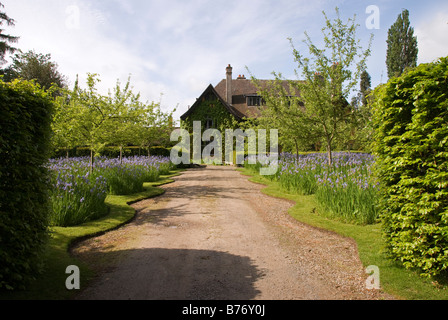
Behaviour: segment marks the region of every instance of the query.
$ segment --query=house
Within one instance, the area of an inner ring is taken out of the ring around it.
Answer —
[[[234,128],[235,124],[245,120],[245,118],[257,118],[260,114],[260,108],[265,104],[258,92],[258,88],[251,79],[247,79],[244,75],[239,75],[235,80],[233,77],[233,68],[229,64],[226,70],[226,78],[222,80],[214,87],[211,83],[190,108],[181,117],[181,121],[186,128],[191,127],[192,121],[201,121],[203,129],[218,128]],[[260,80],[260,86],[267,86],[271,80]],[[284,81],[284,87],[288,86],[287,81]]]
[[[256,118],[261,115],[261,111],[265,104],[259,93],[259,89],[251,79],[247,79],[243,74],[233,79],[233,68],[229,64],[226,69],[226,78],[222,80],[214,87],[211,83],[190,108],[181,117],[181,127],[188,130],[191,134],[193,130],[193,123],[197,121],[201,121],[201,128],[202,132],[208,129],[217,129],[223,132],[227,129],[237,129],[247,118]],[[257,80],[258,85],[262,88],[267,88],[273,80]],[[281,84],[286,91],[289,92],[289,83],[286,79]],[[203,141],[201,147],[202,151],[209,142]]]
[[[194,121],[201,121],[203,131],[213,128],[221,130],[238,128],[240,124],[248,118],[256,118],[260,116],[262,108],[265,104],[262,98],[259,94],[259,89],[251,79],[247,79],[243,74],[233,79],[233,68],[229,64],[226,69],[226,78],[222,80],[215,86],[210,84],[190,108],[181,117],[181,126],[191,132],[192,130]],[[333,105],[343,109],[348,115],[352,112],[351,107],[344,97],[332,100]],[[280,82],[283,91],[292,97],[300,94],[297,92],[291,92],[290,80],[284,80]],[[318,151],[321,147],[321,143],[317,137],[315,141],[309,141],[308,149]],[[258,85],[264,89],[269,88],[273,80],[257,80]],[[321,77],[320,73],[316,73],[315,77]],[[305,106],[299,101],[299,105],[304,108]],[[338,66],[336,62],[333,66]]]

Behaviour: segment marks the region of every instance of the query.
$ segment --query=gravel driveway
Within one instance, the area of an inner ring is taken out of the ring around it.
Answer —
[[[191,169],[176,177],[174,183],[163,186],[167,192],[159,197],[143,201],[133,205],[138,212],[136,219],[122,228],[83,242],[73,249],[73,254],[84,260],[99,272],[99,277],[79,294],[78,299],[88,299],[209,300],[238,300],[367,299],[389,299],[387,295],[379,291],[365,289],[365,281],[367,276],[358,257],[356,245],[352,240],[299,223],[288,215],[287,211],[293,204],[285,200],[268,197],[259,191],[264,187],[250,182],[232,167],[212,166],[205,168]]]

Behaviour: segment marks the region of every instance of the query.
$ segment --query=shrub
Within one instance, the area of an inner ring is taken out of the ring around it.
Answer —
[[[147,170],[143,165],[125,162],[121,163],[116,159],[109,159],[111,160],[98,161],[97,163],[96,174],[100,174],[106,178],[108,193],[112,195],[126,195],[143,191],[144,189],[143,184],[147,175]],[[149,167],[148,170],[152,170]]]
[[[346,222],[360,224],[372,224],[378,222],[377,200],[378,186],[376,181],[371,175],[371,168],[375,158],[371,154],[336,152],[333,155],[333,166],[328,165],[326,154],[320,153],[303,154],[298,156],[288,153],[282,153],[278,162],[279,168],[276,174],[265,178],[277,181],[288,192],[306,195],[314,194],[323,214]],[[258,160],[255,164],[250,164],[254,160],[247,157],[244,167],[258,172],[262,165]]]
[[[138,147],[132,146],[126,146],[128,147],[123,147],[121,151],[122,153],[122,158],[129,157],[143,155],[145,155],[145,150]],[[113,147],[109,146],[104,148],[100,153],[102,157],[113,158],[119,158],[120,154],[120,147]]]
[[[48,214],[49,210],[48,195],[48,173],[44,165],[47,161],[50,149],[51,121],[53,106],[51,95],[45,92],[32,82],[15,80],[11,83],[6,83],[0,80],[0,222],[0,289],[24,289],[31,280],[35,278],[43,266],[43,253],[48,235]]]
[[[52,160],[49,166],[52,173],[52,188],[50,193],[51,207],[50,221],[51,225],[64,227],[75,226],[88,221],[97,219],[108,213],[108,209],[105,203],[107,192],[107,185],[104,177],[92,175],[87,168],[88,164],[82,166],[82,158],[64,159],[58,161]]]
[[[425,276],[437,275],[448,270],[448,117],[448,58],[442,58],[438,61],[430,64],[423,64],[398,78],[394,78],[375,92],[376,100],[374,104],[374,121],[376,130],[375,149],[378,155],[377,164],[377,173],[382,189],[381,216],[385,236],[389,253],[407,267],[420,269]]]
[[[77,157],[83,157],[90,156],[90,148],[86,147],[77,147],[79,148],[66,149],[62,148],[62,149],[53,150],[52,157],[56,159],[66,157],[64,158]],[[133,146],[122,147],[122,158],[127,157],[138,156],[147,154],[147,150],[139,147]],[[109,158],[118,158],[120,155],[120,147],[106,146],[100,153],[101,156]]]
[[[371,168],[375,162],[371,155],[358,153],[347,155],[335,153],[335,168],[328,171],[325,171],[317,177],[316,199],[321,206],[332,216],[347,222],[361,224],[373,224],[378,222],[378,212],[377,208],[378,192],[378,185],[371,173]]]
[[[143,191],[144,187],[143,183],[157,181],[160,175],[169,173],[174,167],[168,158],[155,156],[149,157],[135,157],[123,158],[121,162],[117,159],[111,159],[100,157],[96,159],[93,173],[90,172],[90,157],[64,158],[50,160],[48,167],[52,173],[52,189],[50,195],[52,209],[51,220],[52,225],[63,227],[75,226],[87,221],[98,219],[108,213],[108,209],[105,203],[106,195],[127,195]]]

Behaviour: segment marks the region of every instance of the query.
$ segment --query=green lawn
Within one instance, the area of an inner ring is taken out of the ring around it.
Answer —
[[[93,271],[80,261],[76,259],[69,254],[69,248],[75,241],[101,234],[108,231],[115,229],[127,223],[135,217],[135,211],[130,204],[149,198],[163,194],[164,190],[158,186],[172,182],[171,177],[179,174],[180,170],[172,171],[171,175],[160,177],[159,181],[144,184],[145,191],[136,194],[123,196],[114,196],[110,195],[106,198],[106,202],[110,209],[110,213],[103,218],[74,227],[65,228],[55,227],[51,229],[51,236],[48,247],[46,269],[30,287],[26,291],[10,292],[4,292],[0,293],[0,299],[29,300],[63,300],[70,299],[76,291],[68,291],[65,286],[65,281],[69,275],[65,273],[67,267],[74,264],[80,268],[81,280],[81,287],[87,283],[94,275]]]
[[[268,195],[295,201],[296,205],[291,208],[289,212],[295,219],[313,226],[333,231],[346,237],[349,237],[355,240],[358,246],[359,255],[362,262],[366,267],[372,265],[378,266],[380,271],[380,276],[381,288],[385,291],[395,296],[399,299],[416,300],[444,300],[448,299],[448,285],[436,285],[430,280],[421,277],[416,273],[405,269],[387,258],[384,249],[384,243],[381,234],[381,224],[363,226],[348,224],[324,217],[318,213],[318,206],[313,195],[306,196],[288,193],[277,183],[246,169],[238,169],[242,174],[251,176],[250,181],[268,186],[262,191]]]

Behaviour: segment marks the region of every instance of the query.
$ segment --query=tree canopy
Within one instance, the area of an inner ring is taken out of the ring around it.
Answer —
[[[418,50],[417,38],[414,35],[414,29],[411,27],[409,17],[409,10],[404,9],[395,22],[390,28],[388,32],[387,47],[387,54],[386,61],[389,78],[400,76],[404,72],[406,68],[413,68],[417,66]]]
[[[107,95],[100,94],[97,89],[97,85],[100,81],[98,74],[88,74],[86,89],[81,88],[77,80],[73,89],[65,89],[63,95],[56,98],[56,110],[53,125],[53,143],[55,149],[70,149],[76,147],[85,146],[91,149],[91,160],[93,168],[94,153],[100,154],[104,147],[110,145],[122,147],[128,145],[150,146],[150,139],[155,139],[155,135],[162,136],[165,130],[169,125],[170,114],[162,113],[159,104],[140,101],[140,94],[135,94],[132,90],[129,79],[123,88],[118,80],[114,90]]]
[[[0,65],[5,63],[6,61],[4,57],[7,53],[13,54],[17,49],[10,45],[18,41],[19,37],[14,36],[4,33],[5,29],[1,28],[0,29]],[[11,26],[15,26],[15,21],[6,14],[6,12],[0,11],[0,27],[4,25]],[[0,3],[0,10],[4,9],[4,4]]]
[[[267,102],[267,107],[263,112],[262,121],[273,127],[278,128],[283,138],[291,137],[298,148],[299,144],[311,141],[323,142],[328,152],[328,163],[332,164],[332,151],[335,140],[350,133],[349,124],[353,115],[347,100],[354,87],[358,85],[360,75],[365,68],[366,60],[370,53],[370,42],[368,49],[363,50],[360,44],[360,40],[356,38],[356,30],[358,26],[355,22],[356,17],[345,22],[341,20],[338,8],[336,8],[336,18],[331,21],[323,11],[325,19],[325,25],[322,30],[324,38],[324,48],[318,48],[305,31],[306,43],[310,55],[306,57],[294,47],[291,38],[290,40],[293,50],[293,55],[299,70],[295,70],[296,75],[302,78],[301,81],[289,81],[289,90],[281,86],[282,75],[274,73],[275,79],[269,89],[260,88],[263,99]]]
[[[19,50],[13,57],[12,63],[4,72],[6,81],[11,81],[12,79],[21,78],[27,80],[35,80],[43,88],[48,90],[50,88],[54,85],[60,88],[67,86],[67,78],[59,72],[57,63],[51,60],[51,54],[43,54],[30,51],[25,53]]]

